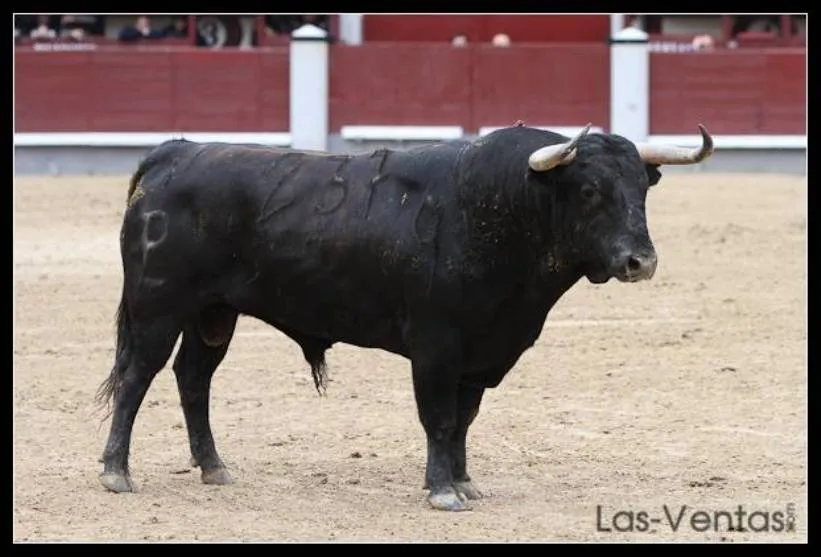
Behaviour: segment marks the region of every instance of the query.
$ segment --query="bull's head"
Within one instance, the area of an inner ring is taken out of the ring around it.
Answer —
[[[590,124],[568,142],[539,148],[531,154],[528,160],[532,179],[559,186],[555,194],[563,197],[561,223],[552,223],[563,228],[562,235],[566,237],[564,256],[575,266],[579,267],[592,283],[602,283],[613,277],[626,283],[651,278],[656,270],[657,256],[647,229],[645,201],[648,188],[658,182],[661,176],[657,167],[666,164],[696,164],[708,158],[713,153],[713,141],[704,127],[699,125],[702,138],[702,147],[691,149],[671,146],[634,143],[621,136],[610,134],[588,134]]]

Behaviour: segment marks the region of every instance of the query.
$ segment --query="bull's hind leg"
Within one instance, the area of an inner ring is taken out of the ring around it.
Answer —
[[[200,466],[202,483],[219,485],[230,484],[232,480],[216,450],[209,419],[209,409],[210,387],[213,374],[225,356],[234,332],[238,315],[236,311],[224,305],[214,305],[206,308],[201,312],[196,321],[185,327],[181,346],[173,365],[188,431],[192,460],[192,464]]]
[[[118,362],[110,381],[114,400],[114,407],[110,431],[103,455],[104,470],[100,477],[101,485],[114,492],[126,492],[133,491],[133,485],[130,477],[128,462],[130,443],[134,421],[144,397],[153,379],[166,363],[171,354],[180,329],[172,318],[160,318],[147,325],[132,323],[127,326],[128,344],[128,354],[124,361]]]

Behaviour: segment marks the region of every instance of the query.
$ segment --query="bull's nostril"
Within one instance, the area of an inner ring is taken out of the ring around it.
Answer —
[[[632,272],[638,271],[642,267],[642,263],[640,259],[634,256],[630,256],[628,259],[627,266],[628,270]]]

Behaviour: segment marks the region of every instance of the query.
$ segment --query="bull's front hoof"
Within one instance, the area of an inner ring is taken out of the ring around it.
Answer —
[[[99,478],[102,485],[108,490],[116,493],[133,492],[133,484],[129,476],[112,473],[102,473]]]
[[[202,472],[201,479],[204,484],[213,485],[228,485],[233,483],[233,479],[225,468],[214,468],[216,469],[204,470]]]
[[[469,479],[468,481],[456,482],[455,481],[454,486],[458,493],[462,495],[469,500],[477,500],[483,498],[484,495]]]
[[[448,511],[467,511],[472,509],[468,504],[465,496],[456,491],[455,487],[448,487],[429,495],[428,502],[434,509]]]

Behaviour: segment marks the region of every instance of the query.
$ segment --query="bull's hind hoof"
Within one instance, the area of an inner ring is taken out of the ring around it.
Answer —
[[[469,500],[476,500],[480,499],[484,497],[483,493],[472,483],[469,479],[468,481],[456,482],[455,481],[454,486],[458,493],[462,495]]]
[[[468,505],[466,497],[458,492],[452,487],[448,487],[437,492],[429,494],[428,502],[434,509],[448,511],[464,511],[471,510],[471,507]]]
[[[216,469],[204,470],[202,472],[201,479],[204,484],[213,485],[228,485],[233,483],[233,479],[225,468],[214,468]]]
[[[127,475],[123,475],[111,473],[104,473],[100,475],[100,483],[108,490],[116,493],[129,492],[133,492],[133,485],[131,479]]]

